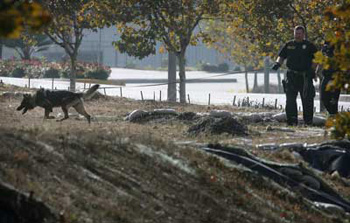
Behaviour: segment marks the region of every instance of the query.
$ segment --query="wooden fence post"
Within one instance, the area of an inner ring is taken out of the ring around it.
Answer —
[[[277,109],[277,105],[278,99],[276,97],[275,102],[275,109]]]

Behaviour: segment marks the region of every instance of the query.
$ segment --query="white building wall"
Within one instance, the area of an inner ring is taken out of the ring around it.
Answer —
[[[93,32],[89,30],[85,32],[84,38],[79,50],[79,59],[87,61],[96,62],[100,61],[105,65],[113,67],[125,67],[129,63],[133,63],[140,67],[157,68],[161,67],[162,60],[167,60],[168,54],[159,54],[159,48],[162,44],[157,44],[157,51],[156,55],[151,55],[141,60],[129,56],[125,54],[122,54],[116,50],[112,44],[112,42],[118,39],[116,28],[112,27],[102,29],[97,32]],[[186,53],[187,66],[195,67],[197,63],[203,62],[213,64],[218,64],[226,61],[231,67],[232,65],[230,62],[225,60],[213,49],[209,49],[203,44],[199,44],[196,46],[189,46]],[[54,44],[49,50],[33,55],[39,57],[44,56],[50,60],[62,60],[65,55],[64,49]],[[3,54],[3,58],[7,59],[18,56],[15,51],[4,47]],[[100,50],[100,56],[98,53]]]

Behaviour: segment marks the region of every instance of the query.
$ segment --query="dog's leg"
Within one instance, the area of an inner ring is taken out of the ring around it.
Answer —
[[[64,117],[61,119],[57,121],[62,121],[69,118],[68,111],[67,107],[63,106],[61,107],[63,112],[64,112]]]
[[[78,104],[73,106],[78,113],[84,116],[87,120],[90,125],[91,120],[91,116],[87,113],[83,104],[83,101],[82,103],[78,103]]]
[[[50,112],[52,112],[52,108],[50,109],[45,108],[45,112],[44,119],[52,119],[56,118],[53,116],[49,116]]]

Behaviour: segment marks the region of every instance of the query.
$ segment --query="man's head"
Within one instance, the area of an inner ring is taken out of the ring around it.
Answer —
[[[300,42],[304,40],[305,36],[305,28],[302,26],[296,26],[294,29],[294,37],[295,41]]]

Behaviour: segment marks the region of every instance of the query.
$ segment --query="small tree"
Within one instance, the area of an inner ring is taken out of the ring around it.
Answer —
[[[94,7],[93,0],[54,0],[44,1],[43,4],[47,10],[51,13],[52,19],[52,23],[47,28],[45,32],[53,42],[63,48],[70,59],[71,68],[70,71],[70,90],[75,91],[76,70],[78,51],[84,36],[83,31],[89,29],[96,31],[96,28],[104,25],[104,21],[99,19],[99,14],[92,8]]]
[[[243,33],[240,35],[235,35],[235,33],[239,31],[240,28],[232,27],[227,27],[230,22],[225,19],[217,20],[211,20],[206,23],[206,29],[210,32],[210,36],[214,41],[208,42],[207,45],[215,49],[223,55],[228,59],[244,67],[245,76],[246,84],[246,92],[249,93],[248,72],[253,70],[262,69],[262,60],[263,58],[257,45],[249,41],[249,33]],[[254,77],[257,78],[257,72]]]
[[[338,89],[342,90],[343,92],[350,93],[350,0],[342,1],[342,4],[328,8],[324,13],[325,17],[324,29],[326,30],[326,38],[334,47],[334,56],[330,58],[322,55],[320,52],[316,54],[316,59],[315,61],[321,64],[327,69],[330,67],[336,71],[333,75],[334,80],[327,88],[327,90]],[[333,118],[329,118],[326,125],[332,129],[332,133],[335,138],[343,138],[345,137],[350,139],[350,112],[341,112]]]
[[[180,103],[186,103],[186,86],[185,63],[185,56],[186,50],[189,45],[196,45],[199,40],[206,37],[205,33],[201,30],[195,33],[195,28],[198,26],[199,22],[206,18],[206,16],[217,14],[222,1],[218,0],[213,0],[209,1],[205,0],[174,1],[160,0],[159,1],[149,0],[140,1],[134,0],[117,2],[123,6],[120,11],[114,14],[119,14],[117,25],[118,29],[121,33],[121,38],[115,44],[119,51],[124,52],[141,59],[142,58],[155,53],[156,41],[161,41],[168,52],[174,53],[176,55],[179,65],[180,91]],[[109,3],[115,3],[115,0],[110,0]]]

